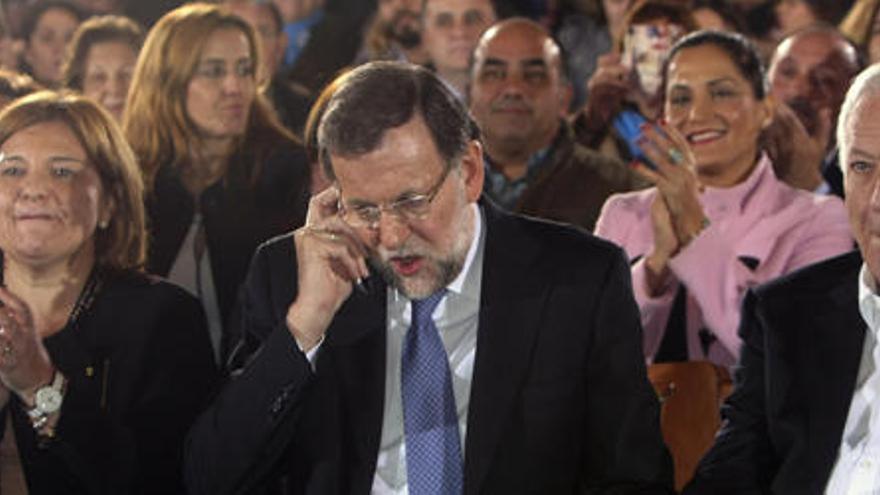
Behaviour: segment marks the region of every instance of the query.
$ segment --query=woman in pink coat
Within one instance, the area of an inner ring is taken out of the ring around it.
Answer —
[[[853,246],[844,206],[839,199],[794,189],[776,179],[770,161],[760,150],[759,135],[772,117],[772,102],[767,98],[763,68],[756,50],[740,35],[703,31],[682,38],[671,50],[664,72],[664,121],[642,128],[641,146],[650,163],[634,163],[635,170],[656,185],[648,190],[613,196],[605,203],[595,233],[623,246],[631,260],[634,291],[640,307],[644,332],[644,352],[649,362],[707,360],[730,367],[738,357],[740,342],[737,331],[743,294],[750,287],[819,260],[850,250]]]

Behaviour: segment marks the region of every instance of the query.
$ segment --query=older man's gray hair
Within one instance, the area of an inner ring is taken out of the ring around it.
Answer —
[[[839,165],[845,178],[848,170],[848,154],[850,150],[852,134],[851,119],[862,103],[872,98],[880,96],[880,63],[870,66],[861,72],[854,80],[847,93],[840,112],[837,125],[837,140],[839,148]]]

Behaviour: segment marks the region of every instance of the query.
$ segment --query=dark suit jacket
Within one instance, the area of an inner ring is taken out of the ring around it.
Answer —
[[[866,326],[861,318],[858,306],[858,274],[862,261],[857,251],[800,270],[748,293],[745,300],[740,333],[743,343],[734,392],[722,409],[724,423],[714,445],[700,463],[695,478],[685,490],[685,494],[822,494],[835,463],[853,393],[861,357]]]
[[[217,375],[203,312],[197,300],[181,289],[157,278],[126,272],[107,275],[93,303],[76,322],[43,340],[52,361],[68,380],[55,440],[41,447],[20,401],[16,397],[2,412],[2,425],[6,425],[6,415],[11,412],[17,444],[31,495],[80,494],[98,495],[155,494],[171,495],[184,493],[181,470],[184,435],[195,417],[205,406],[216,383]]]
[[[640,346],[639,315],[631,294],[628,265],[621,251],[611,244],[566,227],[504,214],[484,204],[487,221],[479,325],[465,448],[464,494],[665,493],[671,489],[671,463],[659,432],[657,399],[646,378]],[[368,280],[374,286],[366,296],[355,292],[338,310],[319,352],[314,373],[285,326],[285,314],[296,293],[296,265],[292,239],[289,235],[263,245],[256,255],[243,293],[244,348],[252,358],[239,375],[233,377],[190,433],[187,457],[187,484],[193,494],[258,493],[367,494],[372,484],[380,442],[385,379],[386,287],[377,279]]]

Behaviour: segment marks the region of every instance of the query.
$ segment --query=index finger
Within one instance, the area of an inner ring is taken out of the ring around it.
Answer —
[[[315,225],[320,222],[336,215],[338,211],[338,204],[340,196],[339,189],[335,186],[331,186],[310,198],[306,221],[306,226]]]

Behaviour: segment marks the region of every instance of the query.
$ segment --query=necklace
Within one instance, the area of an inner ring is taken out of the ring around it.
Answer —
[[[68,326],[75,324],[84,312],[90,308],[96,297],[103,283],[103,278],[98,267],[94,267],[91,272],[88,279],[75,304],[68,320]]]

